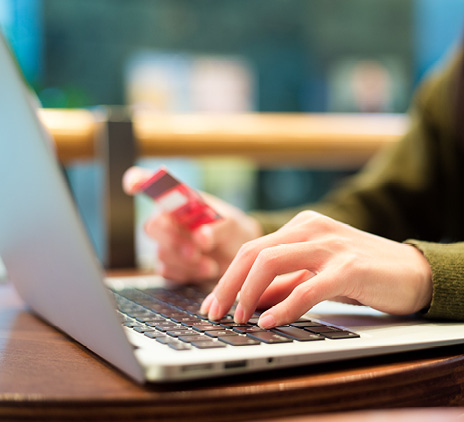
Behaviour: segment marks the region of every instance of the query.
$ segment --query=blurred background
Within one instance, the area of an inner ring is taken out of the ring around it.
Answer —
[[[204,112],[217,113],[250,112],[333,112],[402,113],[406,111],[413,92],[421,78],[447,55],[461,38],[464,15],[464,0],[131,0],[0,0],[0,28],[10,42],[28,82],[45,108],[86,108],[101,105],[125,105],[163,113]],[[153,159],[140,163],[155,168],[161,163],[167,164],[175,174],[192,185],[220,196],[244,209],[259,208],[272,209],[318,199],[349,172],[290,167],[256,168],[253,163],[237,158],[191,160],[185,157],[160,161]],[[100,169],[96,163],[75,163],[65,170],[97,251],[101,253]],[[141,222],[149,212],[149,205],[137,200],[138,218]],[[145,241],[140,239],[139,254],[144,255]]]

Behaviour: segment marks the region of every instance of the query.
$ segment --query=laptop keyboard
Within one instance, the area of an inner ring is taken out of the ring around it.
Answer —
[[[277,344],[307,341],[317,341],[358,338],[358,334],[336,327],[304,319],[299,320],[287,326],[278,327],[269,330],[261,329],[257,324],[259,313],[255,313],[247,324],[236,324],[233,319],[233,311],[220,320],[212,321],[200,314],[200,307],[205,295],[190,287],[180,287],[175,289],[156,288],[142,289],[130,288],[113,292],[124,326],[130,328],[175,350],[188,350],[194,348],[202,349],[221,348],[229,346],[241,346],[265,344]]]

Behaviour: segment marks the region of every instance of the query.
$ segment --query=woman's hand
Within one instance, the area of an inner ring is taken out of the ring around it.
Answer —
[[[368,305],[378,310],[394,314],[408,314],[416,312],[428,306],[432,296],[431,268],[420,251],[413,246],[388,240],[356,229],[312,211],[303,211],[276,232],[244,244],[213,291],[202,304],[202,311],[214,320],[222,317],[230,309],[239,292],[239,300],[234,317],[237,323],[247,322],[257,307],[271,307],[260,316],[259,325],[265,329],[287,324],[297,319],[319,302],[329,299]]]
[[[179,282],[201,282],[211,280],[216,280],[223,274],[242,244],[261,235],[261,229],[257,221],[248,216],[240,210],[211,195],[202,194],[203,198],[223,217],[219,220],[211,224],[200,226],[192,232],[181,226],[167,213],[161,212],[149,218],[145,224],[145,232],[157,242],[158,268],[159,274],[168,279]],[[138,194],[144,182],[151,177],[152,171],[138,167],[133,167],[126,171],[123,180],[123,187],[128,194]]]

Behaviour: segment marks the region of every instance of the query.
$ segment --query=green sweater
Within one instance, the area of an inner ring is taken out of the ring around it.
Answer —
[[[298,208],[274,212],[259,212],[253,213],[261,223],[266,233],[276,230],[302,209],[312,209],[366,231],[398,241],[413,244],[423,252],[431,265],[433,276],[433,300],[425,316],[432,318],[457,319],[464,320],[464,148],[458,148],[453,121],[453,101],[458,58],[454,58],[447,67],[433,73],[422,85],[415,97],[410,112],[410,128],[399,142],[376,155],[363,170],[317,204],[308,204]]]

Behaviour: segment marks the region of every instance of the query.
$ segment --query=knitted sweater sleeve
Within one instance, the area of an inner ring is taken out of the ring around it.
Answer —
[[[409,240],[405,242],[415,246],[422,252],[430,264],[432,269],[433,289],[433,295],[431,304],[428,310],[425,311],[425,316],[434,319],[445,319],[464,320],[464,242],[460,242],[449,244],[444,244],[413,240]]]

